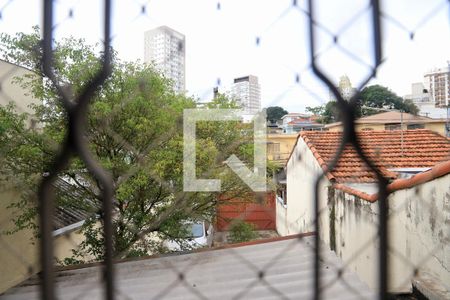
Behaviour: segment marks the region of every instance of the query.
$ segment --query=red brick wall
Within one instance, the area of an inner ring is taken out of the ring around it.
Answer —
[[[276,230],[275,215],[275,197],[274,193],[267,193],[262,204],[245,202],[238,199],[227,200],[225,204],[219,204],[217,207],[216,227],[218,231],[224,231],[229,230],[230,225],[235,219],[239,219],[248,223],[254,224],[257,230]]]

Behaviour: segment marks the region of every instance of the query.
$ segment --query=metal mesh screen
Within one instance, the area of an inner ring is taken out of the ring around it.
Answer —
[[[127,274],[122,268],[129,258],[161,253],[147,251],[161,240],[152,237],[158,231],[166,238],[177,240],[166,229],[168,220],[179,214],[198,217],[205,211],[214,211],[222,202],[244,195],[249,198],[223,228],[229,229],[255,213],[276,216],[276,206],[290,207],[291,203],[278,203],[275,185],[268,178],[268,193],[272,195],[273,206],[265,205],[267,193],[254,193],[235,179],[222,188],[225,193],[215,193],[215,201],[198,201],[201,192],[185,192],[179,189],[178,164],[183,158],[182,153],[154,151],[176,146],[183,148],[182,141],[173,138],[183,132],[183,121],[176,105],[158,107],[174,125],[168,131],[151,133],[131,132],[123,137],[127,114],[142,114],[142,119],[134,128],[147,128],[153,120],[165,130],[165,121],[139,103],[148,95],[158,100],[168,99],[177,104],[179,94],[159,91],[157,83],[142,70],[117,59],[116,43],[127,43],[128,35],[138,28],[150,29],[160,22],[151,2],[133,1],[121,12],[123,4],[107,0],[87,5],[76,2],[42,0],[42,24],[38,32],[38,42],[27,53],[36,57],[11,56],[14,50],[7,46],[29,47],[5,38],[10,18],[39,15],[37,11],[28,12],[23,0],[0,1],[0,27],[2,31],[2,57],[5,69],[0,71],[0,94],[2,101],[2,142],[13,141],[10,135],[23,134],[28,140],[17,139],[16,148],[1,146],[3,165],[1,194],[17,200],[0,208],[5,212],[14,211],[15,224],[36,232],[35,238],[28,231],[26,237],[35,243],[40,255],[37,259],[16,248],[11,240],[17,232],[12,229],[10,214],[1,220],[0,248],[8,255],[9,261],[27,270],[21,280],[40,272],[23,284],[39,286],[39,297],[43,299],[75,299],[90,298],[92,290],[101,288],[100,294],[107,299],[134,299],[125,291]],[[196,91],[196,101],[191,101],[185,108],[218,108],[207,104],[214,87],[221,87],[228,74],[220,69],[237,57],[259,57],[262,70],[273,70],[269,80],[279,76],[284,83],[281,88],[271,91],[266,106],[289,105],[306,97],[318,105],[325,105],[328,95],[334,99],[342,130],[329,160],[324,163],[328,172],[317,172],[311,164],[304,172],[313,179],[312,197],[297,196],[299,202],[309,203],[313,217],[285,227],[293,228],[299,224],[311,230],[286,240],[261,262],[240,247],[223,246],[229,256],[227,264],[239,265],[245,278],[251,277],[243,289],[234,288],[231,299],[268,298],[291,299],[290,287],[276,284],[268,277],[285,273],[277,267],[288,257],[296,255],[299,247],[312,255],[303,258],[312,265],[294,265],[299,270],[309,269],[301,289],[310,291],[308,297],[315,299],[333,297],[336,289],[343,288],[346,296],[361,300],[367,297],[365,290],[356,289],[349,272],[364,272],[353,268],[367,254],[367,264],[376,268],[365,277],[374,277],[376,298],[385,299],[401,297],[390,292],[394,275],[390,265],[409,270],[410,276],[395,284],[408,286],[430,262],[448,269],[448,261],[442,261],[449,249],[449,192],[418,185],[391,201],[392,192],[397,194],[384,170],[367,150],[356,123],[361,91],[380,74],[387,74],[397,58],[396,42],[403,52],[421,42],[421,32],[429,33],[428,26],[437,20],[447,25],[442,34],[436,33],[436,44],[428,47],[438,47],[448,31],[448,1],[412,2],[401,7],[374,0],[363,3],[330,3],[294,0],[283,3],[262,4],[256,1],[238,5],[223,1],[198,4],[174,3],[170,8],[177,14],[205,16],[205,20],[188,20],[185,25],[205,32],[200,43],[216,43],[224,33],[246,39],[217,52],[215,71],[199,77],[204,88]],[[160,266],[168,272],[159,282],[157,278],[150,279],[147,298],[156,299],[175,298],[173,290],[182,287],[185,294],[177,297],[199,299],[222,298],[219,294],[196,285],[190,276],[201,276],[203,260],[201,249],[185,262],[178,256],[164,256]],[[349,146],[376,177],[376,199],[366,200],[348,190],[331,185],[326,188],[328,199],[321,199],[329,175],[336,167]],[[90,52],[97,57],[84,57],[78,61],[92,62],[69,74],[61,64],[60,56],[75,60],[79,53],[56,52],[67,31],[83,36],[77,29],[85,21],[99,37]],[[215,161],[225,161],[232,152],[253,142],[253,129],[239,123],[206,121],[196,129],[211,134],[237,128],[237,144],[220,144],[218,153],[203,153],[204,157],[216,156]],[[365,237],[355,237],[355,250],[346,249],[344,241],[323,230],[345,232],[339,225],[352,209],[373,212],[373,218]],[[75,294],[65,294],[65,288],[58,288],[64,278],[59,264],[71,264],[90,261],[87,267],[101,269],[101,279],[85,285]],[[413,259],[414,245],[399,246],[400,233],[392,229],[406,216],[417,223],[428,222],[421,234],[433,236],[431,240],[419,240],[418,244],[435,241]],[[39,94],[44,105],[57,107],[43,115],[45,120],[34,120],[30,108],[17,106],[23,96],[11,91],[10,85],[30,88],[37,77],[43,90],[32,90],[24,94]],[[44,159],[36,157],[36,164],[42,163],[41,174],[21,173],[25,168],[21,161],[11,165],[12,150],[21,154],[45,148]],[[209,36],[208,23],[231,16],[233,7],[237,19],[247,14],[248,28],[236,27],[232,18],[224,20],[231,29],[217,28],[217,36]],[[344,97],[335,78],[347,72],[348,68],[358,83],[350,97]],[[152,193],[153,199],[139,202],[139,195],[129,194],[130,202],[122,202],[122,194],[130,192],[120,187],[125,181],[143,193]],[[273,160],[300,164],[308,158],[291,150]],[[52,125],[58,140],[46,140],[39,136],[46,126],[62,115],[63,122]],[[64,262],[56,260],[62,239],[74,256]],[[120,86],[123,92],[110,108],[101,103]],[[91,146],[98,141],[116,145],[115,153],[101,153],[101,147]],[[80,239],[97,239],[96,259]],[[120,67],[136,75],[133,82],[124,80],[115,71]],[[59,220],[63,226],[79,224],[55,237],[55,223]],[[117,232],[129,235],[130,245],[118,245]],[[216,175],[216,169],[197,169],[204,179]],[[130,272],[139,272],[138,262],[146,263],[144,257],[130,262]],[[328,247],[335,251],[341,262],[329,259]],[[187,52],[186,63],[199,61],[199,57]],[[433,178],[438,186],[447,184],[440,175]],[[35,214],[32,218],[18,217],[23,210]],[[113,158],[122,155],[122,166],[113,165]],[[204,144],[193,147],[208,149],[211,141],[205,138]],[[271,145],[269,153],[280,152],[279,146]],[[26,195],[17,196],[21,184]],[[8,102],[16,103],[15,108],[6,109]],[[348,201],[353,201],[358,208],[350,208]],[[220,58],[228,52],[232,52],[229,59]],[[95,121],[89,117],[93,111],[97,114]],[[14,296],[6,291],[0,298]],[[171,204],[163,207],[159,198]],[[147,213],[153,218],[141,222]],[[72,234],[81,228],[86,228],[78,235]],[[442,211],[436,199],[444,202]],[[228,281],[223,281],[223,289],[227,290]],[[389,79],[403,76],[388,74]],[[148,187],[140,181],[153,182]],[[204,10],[200,13],[193,11],[199,7]],[[23,112],[31,113],[20,119]],[[187,35],[186,50],[190,42]]]

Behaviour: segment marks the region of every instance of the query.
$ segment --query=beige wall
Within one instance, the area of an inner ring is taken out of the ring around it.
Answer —
[[[267,144],[272,143],[279,144],[280,151],[279,152],[279,158],[274,157],[273,153],[270,153],[270,151],[267,151],[267,154],[268,160],[272,161],[274,160],[278,160],[283,163],[286,161],[290,154],[296,142],[298,134],[268,134],[267,137]]]
[[[23,230],[11,235],[0,235],[0,264],[1,268],[0,277],[0,293],[1,293],[23,281],[40,270],[38,253],[39,245],[39,240],[32,241],[33,234],[31,230]],[[12,187],[1,186],[0,189],[0,227],[2,231],[9,230],[14,228],[14,224],[11,220],[14,216],[14,210],[6,207],[19,199],[20,193]],[[54,241],[54,256],[60,260],[71,256],[71,250],[83,240],[83,236],[74,231],[68,234],[56,237]]]
[[[11,287],[16,285],[40,270],[38,262],[38,241],[32,242],[33,234],[31,230],[23,230],[11,235],[0,234],[0,293]],[[0,78],[3,78],[2,83],[2,89],[0,92],[0,105],[6,105],[11,102],[15,102],[17,113],[27,113],[32,114],[33,112],[28,106],[36,100],[28,94],[19,84],[14,82],[16,77],[20,77],[33,74],[32,72],[24,68],[0,60]],[[1,232],[15,228],[12,220],[14,216],[14,210],[6,208],[8,205],[20,199],[20,192],[11,186],[0,186],[0,224]],[[71,249],[83,241],[83,236],[75,232],[71,232],[66,235],[55,237],[54,244],[55,257],[61,260],[71,256]],[[29,121],[31,124],[31,117]]]
[[[357,132],[358,131],[362,131],[361,130],[369,128],[376,131],[385,130],[385,125],[383,124],[356,124],[355,128]],[[329,128],[328,127],[329,131],[336,132],[342,131],[343,129],[342,125],[338,125]]]
[[[19,283],[30,275],[36,273],[37,263],[37,256],[36,245],[31,245],[30,240],[33,236],[31,230],[24,230],[12,235],[0,234],[0,264],[1,268],[0,277],[0,293],[13,286]],[[14,229],[14,224],[10,221],[13,216],[11,209],[7,209],[7,206],[12,203],[14,199],[19,199],[20,195],[16,190],[10,187],[1,186],[0,189],[0,213],[1,231]]]
[[[445,124],[445,122],[441,122],[437,123],[431,123],[425,124],[425,129],[428,129],[438,133],[444,136],[446,135]]]
[[[446,132],[445,131],[445,122],[434,122],[432,123],[427,123],[425,124],[425,128],[438,133],[445,136]],[[381,130],[385,130],[385,124],[356,124],[356,128],[355,126],[356,131],[360,131],[364,129],[370,128],[370,129],[378,131]],[[340,125],[339,125],[328,128],[329,131],[337,132],[343,130],[343,127]],[[403,124],[403,129],[407,131],[407,124]]]

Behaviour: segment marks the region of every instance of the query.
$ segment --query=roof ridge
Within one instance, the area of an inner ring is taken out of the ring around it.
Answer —
[[[447,161],[438,164],[429,170],[416,174],[409,178],[405,179],[397,179],[387,185],[387,190],[389,194],[401,190],[413,187],[433,180],[440,177],[450,174],[450,160]],[[333,187],[360,198],[370,202],[374,202],[378,200],[378,193],[370,194],[361,191],[343,184],[334,184]]]
[[[382,130],[366,132],[356,132],[359,144],[366,157],[371,160],[381,174],[388,179],[395,179],[399,173],[388,170],[410,167],[431,167],[438,163],[450,158],[450,141],[443,136],[428,129],[420,129],[418,130],[406,130],[400,131]],[[335,166],[332,170],[328,170],[328,165],[336,155],[337,148],[343,137],[344,132],[316,131],[300,131],[298,138],[301,137],[328,178],[336,182],[376,182],[375,172],[358,154],[353,143],[347,143]],[[403,143],[399,137],[403,134]],[[294,147],[298,146],[298,139]]]

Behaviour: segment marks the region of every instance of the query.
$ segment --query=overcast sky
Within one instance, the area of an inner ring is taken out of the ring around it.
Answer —
[[[291,112],[303,112],[306,106],[320,105],[329,100],[328,89],[309,71],[309,51],[307,19],[301,10],[306,8],[306,1],[297,0],[298,9],[292,6],[293,1],[229,0],[220,1],[202,0],[163,0],[141,1],[113,1],[113,44],[122,59],[133,61],[143,58],[143,44],[145,31],[161,25],[166,25],[186,35],[186,82],[188,94],[206,100],[211,98],[213,88],[220,78],[222,92],[232,83],[233,78],[252,74],[259,77],[262,90],[262,107],[273,105],[283,106]],[[407,1],[382,1],[382,9],[385,15],[393,17],[396,21],[383,17],[383,55],[385,60],[378,73],[377,80],[369,83],[385,85],[401,96],[410,92],[411,83],[422,81],[424,72],[436,67],[444,67],[450,59],[450,8],[447,0]],[[357,85],[370,70],[365,64],[370,65],[372,52],[370,13],[367,9],[368,1],[330,1],[315,1],[318,22],[334,34],[343,31],[339,36],[339,44],[359,58],[364,64],[346,55],[337,47],[332,45],[333,37],[324,30],[317,29],[317,49],[320,54],[318,61],[335,82],[344,74],[348,75],[353,84]],[[90,43],[100,42],[102,27],[101,1],[83,0],[57,0],[55,10],[56,27],[55,38],[71,35],[84,38]],[[42,22],[41,1],[18,0],[0,0],[0,32],[29,32],[32,26]],[[415,32],[414,39],[410,39],[410,30]],[[73,10],[73,18],[68,18],[69,10]],[[348,27],[348,20],[358,16]],[[296,83],[297,73],[301,84]],[[258,36],[261,43],[255,44]],[[145,4],[145,14],[141,13]]]

